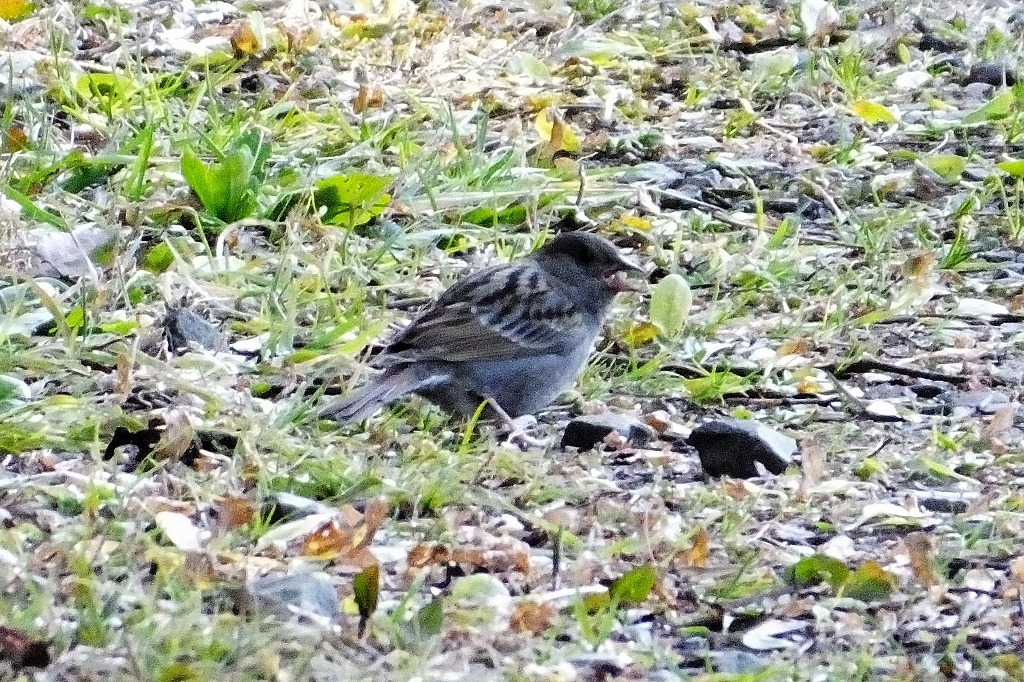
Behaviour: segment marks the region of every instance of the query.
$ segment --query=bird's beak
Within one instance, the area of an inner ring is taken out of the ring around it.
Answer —
[[[621,260],[618,267],[604,276],[603,280],[610,289],[617,292],[624,292],[628,291],[637,292],[643,291],[644,287],[638,282],[628,279],[628,273],[643,273],[642,268],[625,260]]]

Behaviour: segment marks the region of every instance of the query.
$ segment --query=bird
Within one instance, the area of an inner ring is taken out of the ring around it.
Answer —
[[[530,254],[504,264],[491,266],[461,278],[394,336],[370,365],[383,370],[358,389],[319,409],[318,418],[343,423],[359,422],[373,415],[378,409],[411,393],[420,395],[450,413],[470,419],[485,402],[484,417],[500,419],[519,432],[515,418],[531,415],[550,404],[579,376],[619,292],[641,290],[627,275],[643,271],[606,239],[590,232],[562,232]]]

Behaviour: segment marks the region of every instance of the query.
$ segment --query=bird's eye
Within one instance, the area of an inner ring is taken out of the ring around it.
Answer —
[[[595,255],[591,251],[587,250],[584,250],[577,252],[576,257],[577,262],[584,266],[588,266],[592,265],[595,261]]]

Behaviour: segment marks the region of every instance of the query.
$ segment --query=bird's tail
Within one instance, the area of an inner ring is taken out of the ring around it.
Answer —
[[[390,368],[380,375],[371,379],[367,384],[324,406],[318,411],[318,418],[344,423],[356,422],[367,418],[380,408],[418,389],[424,382],[410,365]]]

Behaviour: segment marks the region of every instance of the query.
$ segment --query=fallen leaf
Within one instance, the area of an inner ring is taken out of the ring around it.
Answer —
[[[193,523],[190,518],[177,512],[161,511],[156,514],[154,518],[157,527],[166,538],[177,548],[188,551],[198,551],[202,549],[201,532]]]
[[[260,45],[259,41],[248,22],[242,22],[233,31],[230,38],[231,47],[236,57],[241,58],[245,58],[257,53],[260,49]]]
[[[522,633],[529,633],[537,636],[541,635],[553,626],[557,618],[557,610],[549,603],[539,603],[532,601],[525,601],[519,603],[512,612],[510,619],[510,628],[513,632]]]
[[[938,579],[933,569],[932,564],[933,545],[930,536],[923,532],[915,532],[908,535],[904,540],[905,549],[909,558],[909,564],[912,572],[917,582],[926,588],[938,584]]]
[[[709,545],[708,534],[705,528],[701,527],[694,537],[694,541],[690,548],[682,550],[676,554],[676,559],[681,566],[701,568],[705,567],[709,551]]]

